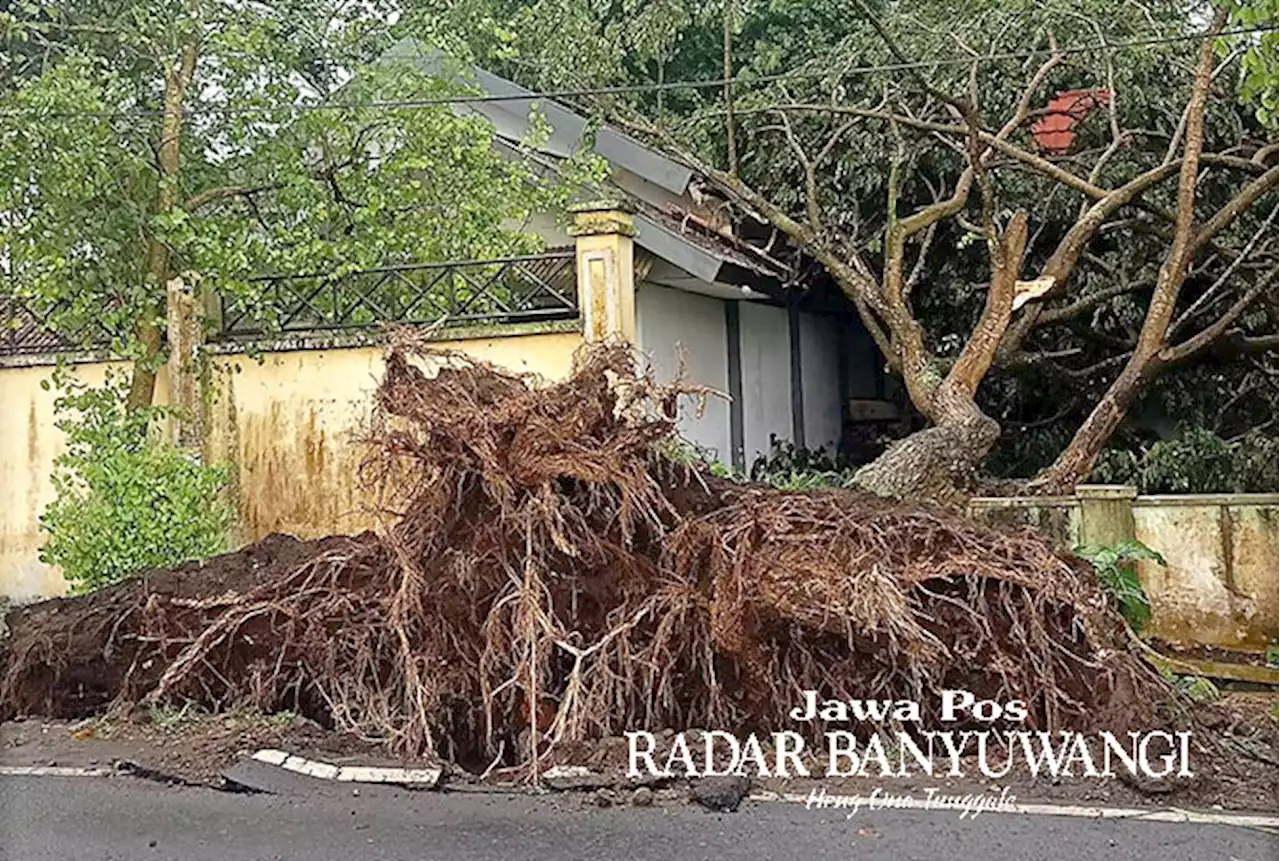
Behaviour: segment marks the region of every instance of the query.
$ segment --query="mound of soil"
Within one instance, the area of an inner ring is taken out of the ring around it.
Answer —
[[[1169,690],[1157,673],[1127,647],[1121,624],[1090,571],[1033,535],[988,528],[936,509],[847,492],[793,492],[713,481],[671,458],[677,399],[706,395],[692,386],[656,383],[622,344],[586,349],[569,380],[546,385],[401,336],[394,341],[377,397],[362,478],[376,494],[387,524],[378,534],[300,543],[279,536],[205,564],[149,574],[110,589],[19,610],[8,619],[13,636],[0,647],[0,714],[86,715],[124,704],[197,703],[208,709],[292,710],[409,754],[430,753],[465,761],[531,763],[562,742],[614,736],[626,730],[697,726],[739,730],[797,729],[787,716],[806,689],[834,699],[920,700],[928,728],[944,688],[965,688],[984,698],[1026,700],[1032,728],[1133,730],[1151,726]]]
[[[328,553],[352,553],[378,545],[376,535],[365,533],[354,537],[334,536],[306,542],[286,534],[273,534],[234,552],[161,570],[148,570],[129,580],[103,588],[87,596],[63,597],[11,609],[4,619],[12,638],[0,645],[0,692],[0,715],[4,719],[37,715],[55,718],[76,718],[98,714],[117,701],[130,674],[151,669],[136,666],[140,616],[163,603],[179,604],[217,600],[217,596],[236,596],[296,569],[300,564]]]

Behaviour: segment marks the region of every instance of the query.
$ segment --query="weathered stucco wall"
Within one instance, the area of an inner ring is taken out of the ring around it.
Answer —
[[[359,489],[357,470],[363,452],[355,440],[372,407],[371,395],[383,370],[383,348],[374,346],[265,352],[260,359],[236,354],[217,357],[217,396],[211,412],[208,451],[234,463],[237,480],[236,496],[240,512],[237,540],[249,541],[280,530],[309,538],[329,533],[358,531],[374,523]],[[0,367],[0,402],[6,410],[0,442],[0,594],[20,601],[62,593],[64,585],[59,571],[39,563],[39,513],[54,496],[50,480],[54,457],[63,449],[62,435],[54,427],[53,392],[41,388],[52,367]],[[576,330],[439,342],[441,347],[459,350],[510,369],[554,379],[566,376],[582,339]],[[76,373],[91,384],[100,384],[108,364],[98,362],[77,364]],[[168,401],[162,374],[157,400]]]
[[[1280,617],[1280,587],[1276,496],[1261,495],[1230,495],[1222,496],[1140,496],[1133,505],[1136,539],[1164,555],[1168,567],[1143,560],[1139,572],[1153,609],[1151,634],[1173,642],[1192,643],[1261,651],[1276,638]]]
[[[658,379],[668,380],[674,377],[683,358],[686,379],[722,393],[728,392],[728,363],[724,305],[722,300],[648,283],[642,283],[637,287],[636,304],[637,338],[639,347],[651,363]],[[686,400],[679,407],[678,430],[685,439],[708,452],[711,457],[729,463],[731,458],[729,401],[722,397],[710,397],[700,415],[694,404]]]
[[[1230,494],[1220,495],[1136,496],[1130,503],[1134,538],[1163,555],[1167,565],[1142,560],[1137,569],[1152,606],[1152,619],[1145,632],[1170,642],[1259,652],[1275,641],[1280,620],[1280,553],[1277,546],[1279,500],[1273,494]],[[1050,498],[980,498],[970,501],[970,514],[987,522],[1036,528],[1060,546],[1069,547],[1087,541],[1080,497],[1054,497]]]
[[[785,441],[792,437],[792,409],[789,336],[787,313],[784,308],[749,302],[739,302],[742,375],[742,407],[744,438],[744,461],[747,468],[760,456],[769,454],[772,436]]]

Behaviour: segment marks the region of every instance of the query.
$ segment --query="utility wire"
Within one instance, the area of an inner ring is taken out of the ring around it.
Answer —
[[[268,114],[383,109],[390,110],[525,101],[721,88],[727,85],[754,85],[793,80],[833,77],[841,78],[883,72],[905,71],[986,61],[1026,59],[1053,54],[1052,47],[1018,52],[1006,52],[975,56],[949,57],[925,61],[858,66],[842,70],[802,70],[758,76],[743,75],[711,79],[540,91],[506,95],[478,94],[407,100],[388,100],[348,103],[320,103],[284,105],[212,106],[182,109],[183,116]],[[157,117],[166,114],[162,109],[130,109],[110,111],[48,111],[38,108],[0,110],[0,116],[35,115],[44,118],[102,118]],[[1119,49],[1202,40],[1211,34],[1199,33],[1179,36],[1155,37],[1083,46],[1059,47],[1056,52],[1062,56]],[[1272,32],[1280,29],[1276,24],[1223,31],[1214,38]]]

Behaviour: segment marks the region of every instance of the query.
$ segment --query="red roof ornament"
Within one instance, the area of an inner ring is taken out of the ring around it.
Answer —
[[[1075,137],[1074,127],[1094,108],[1107,105],[1110,99],[1110,92],[1106,89],[1089,90],[1080,89],[1060,92],[1048,103],[1045,114],[1033,124],[1032,135],[1038,149],[1045,153],[1063,154],[1069,151],[1074,143]]]

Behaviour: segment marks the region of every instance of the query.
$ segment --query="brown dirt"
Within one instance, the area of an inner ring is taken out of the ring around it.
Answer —
[[[847,492],[791,492],[711,481],[670,461],[676,399],[700,393],[682,384],[660,385],[637,369],[630,348],[604,345],[583,353],[570,380],[546,386],[403,336],[395,340],[377,396],[363,478],[380,500],[386,523],[380,534],[301,543],[279,536],[205,564],[146,575],[84,597],[47,602],[9,614],[10,638],[0,645],[0,718],[28,715],[76,717],[141,705],[272,712],[288,709],[407,754],[432,753],[475,765],[498,759],[526,766],[561,745],[649,727],[708,726],[734,731],[793,728],[787,717],[799,690],[817,689],[824,698],[919,699],[924,715],[936,715],[940,689],[964,687],[981,697],[1027,700],[1032,727],[1139,729],[1167,720],[1168,686],[1129,646],[1091,571],[1033,535],[989,528],[936,509]],[[522,745],[522,730],[533,724],[539,739]]]
[[[367,533],[355,537],[336,536],[307,542],[288,535],[272,534],[239,550],[200,562],[187,562],[172,569],[146,571],[134,579],[100,589],[89,596],[59,598],[15,608],[5,616],[8,630],[35,634],[26,640],[21,633],[9,642],[0,644],[0,665],[5,667],[0,719],[36,715],[54,718],[74,718],[97,714],[115,703],[125,686],[128,675],[148,668],[133,665],[139,646],[139,618],[162,603],[198,602],[246,592],[258,585],[292,571],[305,562],[329,554],[354,554],[378,543],[374,535]],[[31,652],[39,652],[41,661],[24,663]],[[295,708],[298,704],[280,703],[280,709]]]

